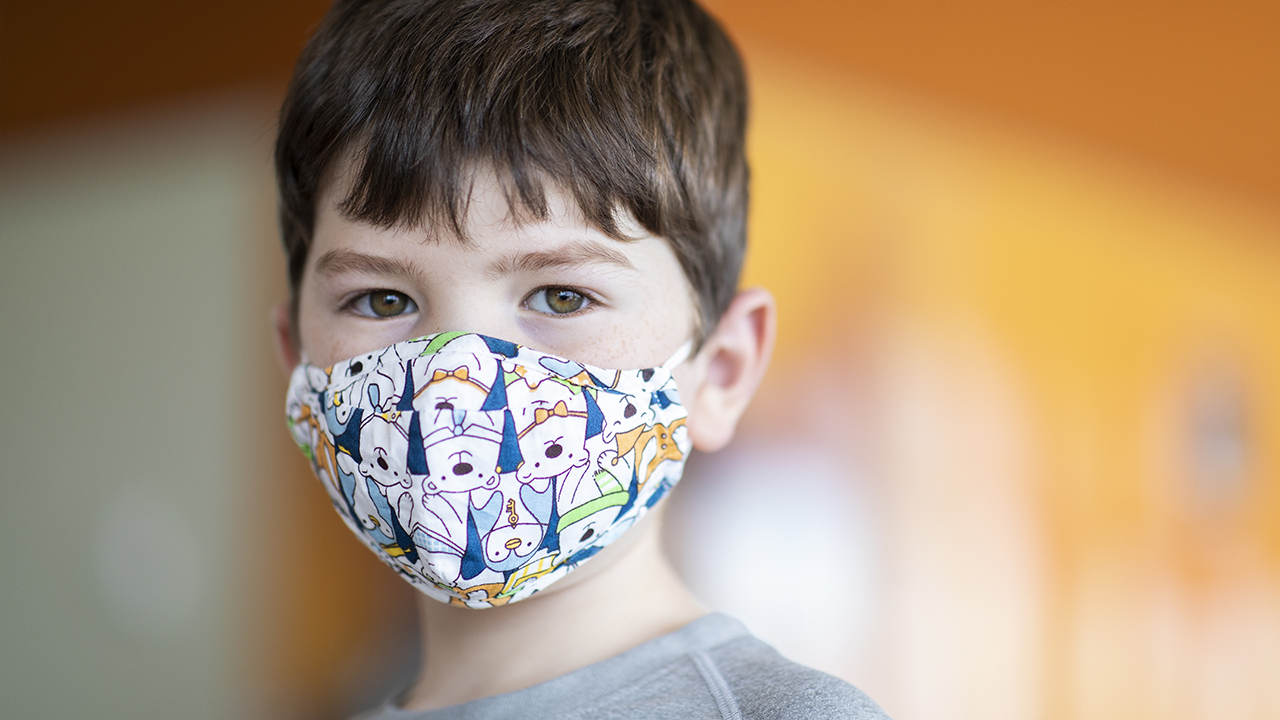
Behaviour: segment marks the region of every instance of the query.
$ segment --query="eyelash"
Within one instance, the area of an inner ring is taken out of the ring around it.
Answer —
[[[389,320],[397,318],[418,310],[418,305],[409,295],[400,291],[382,288],[360,292],[342,305],[344,309],[363,318],[378,320]],[[408,303],[408,307],[402,312],[395,315],[382,316],[373,311],[371,306],[367,308],[367,312],[357,309],[360,304],[369,304],[376,295],[390,295],[392,294],[400,296]]]
[[[521,303],[522,307],[541,314],[559,318],[574,317],[591,311],[601,302],[597,296],[590,292],[580,288],[566,285],[545,285],[535,289],[529,293]],[[546,313],[529,307],[531,301],[540,294],[550,290],[566,290],[582,296],[585,301],[584,307],[568,313]]]
[[[573,317],[590,311],[601,301],[593,293],[576,287],[561,285],[545,285],[537,288],[530,292],[521,303],[522,307],[538,313],[555,317]],[[386,320],[399,317],[418,310],[418,304],[404,292],[387,289],[375,289],[360,293],[344,303],[343,308],[365,318]],[[581,296],[585,301],[584,307],[568,313],[546,313],[529,307],[531,301],[537,296],[551,290],[567,290]],[[365,313],[356,309],[359,304],[371,302],[373,297],[380,294],[394,294],[404,298],[409,305],[408,309],[396,315],[380,316],[369,307]]]

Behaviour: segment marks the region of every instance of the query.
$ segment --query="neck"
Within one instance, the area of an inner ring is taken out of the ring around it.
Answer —
[[[681,627],[704,614],[684,588],[660,550],[657,511],[587,563],[545,591],[520,602],[489,609],[476,610],[447,605],[425,597],[419,599],[419,612],[423,634],[423,668],[404,700],[405,709],[422,710],[448,706],[535,685],[608,658]]]

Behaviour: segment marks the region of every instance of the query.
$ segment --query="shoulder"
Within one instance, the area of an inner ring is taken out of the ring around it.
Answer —
[[[887,714],[863,692],[843,680],[786,659],[770,646],[754,637],[742,637],[695,655],[694,659],[709,685],[715,685],[718,675],[744,720],[759,718],[822,718],[860,720],[887,720]]]
[[[423,712],[402,710],[390,703],[352,720],[531,720],[537,717],[560,720],[669,720],[673,718],[716,718],[723,720],[888,720],[877,704],[848,682],[788,660],[767,644],[751,635],[743,624],[722,614],[711,614],[679,630],[612,658],[535,686],[450,707]]]

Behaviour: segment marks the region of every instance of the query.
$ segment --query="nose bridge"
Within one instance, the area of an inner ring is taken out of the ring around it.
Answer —
[[[507,297],[507,289],[501,280],[487,276],[478,262],[468,264],[431,277],[417,330],[419,335],[450,331],[473,332],[505,339],[515,337],[516,323],[515,313],[519,300]]]

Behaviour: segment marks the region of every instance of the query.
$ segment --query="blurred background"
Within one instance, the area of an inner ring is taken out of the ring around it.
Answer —
[[[1276,2],[884,2],[717,0],[709,4],[742,47],[753,83],[751,252],[744,282],[774,289],[782,317],[776,361],[732,448],[693,460],[669,512],[668,548],[704,603],[736,614],[787,655],[855,682],[899,719],[1280,718],[1280,14]],[[348,535],[283,430],[284,378],[270,344],[268,309],[286,297],[269,160],[274,115],[295,56],[328,4],[324,0],[20,3],[0,1],[0,378],[0,716],[30,718],[340,718],[382,699],[415,665],[413,593]],[[806,491],[781,504],[772,491],[780,482]]]

